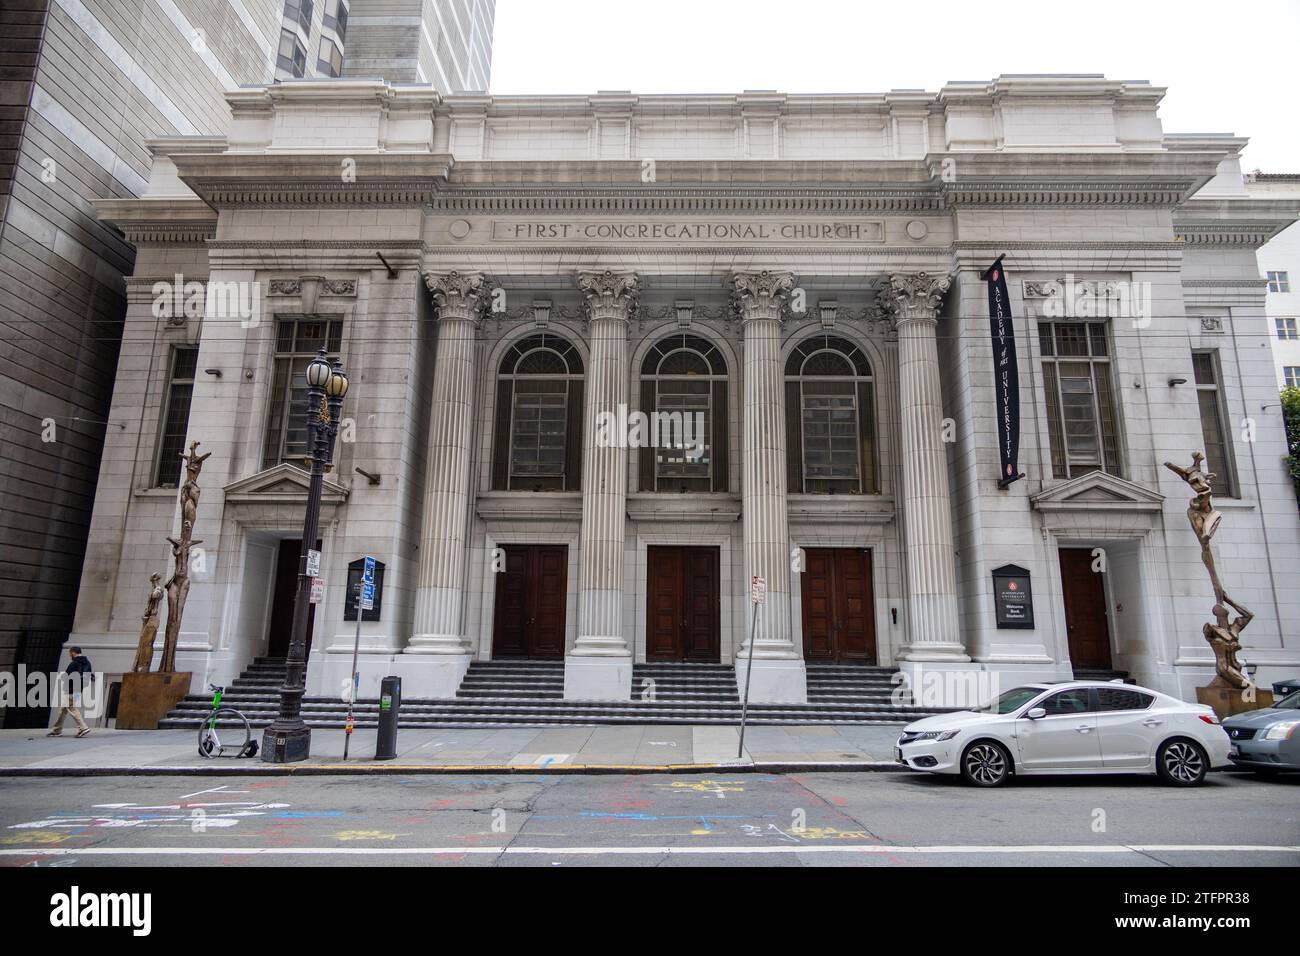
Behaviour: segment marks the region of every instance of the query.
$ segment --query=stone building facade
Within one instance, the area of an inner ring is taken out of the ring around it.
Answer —
[[[1297,670],[1299,518],[1281,459],[1284,448],[1254,249],[1297,217],[1295,202],[1215,197],[1235,177],[1242,139],[1164,134],[1157,113],[1162,89],[1090,77],[1015,77],[876,96],[793,95],[504,97],[453,95],[356,79],[241,90],[227,96],[234,120],[226,137],[158,140],[147,194],[97,206],[138,248],[109,432],[73,637],[107,670],[129,666],[149,574],[165,567],[177,518],[175,490],[159,486],[160,449],[197,439],[209,453],[195,538],[201,541],[177,662],[203,680],[228,680],[255,656],[284,652],[305,495],[301,369],[319,346],[344,361],[353,382],[320,525],[325,596],[314,612],[307,693],[335,694],[350,672],[355,612],[346,595],[365,554],[382,564],[379,606],[361,621],[362,694],[374,695],[383,674],[401,674],[406,697],[450,697],[472,659],[564,658],[566,697],[626,700],[634,660],[744,661],[752,630],[754,700],[802,702],[806,661],[865,662],[912,672],[1062,680],[1077,669],[1126,671],[1139,681],[1189,698],[1214,670],[1201,630],[1212,600],[1185,512],[1187,487],[1163,466],[1204,448],[1220,481],[1218,553],[1228,589],[1257,615],[1243,639],[1261,682]],[[983,271],[1004,256],[1020,364],[1021,480],[1000,487],[993,363]],[[1030,584],[1033,620],[999,628],[992,572],[1011,566]],[[682,413],[698,430],[655,446],[633,436],[636,412]],[[159,298],[195,281],[207,309],[160,309]],[[193,393],[187,422],[168,415],[175,388]],[[752,615],[752,577],[765,579],[767,601]]]
[[[421,82],[446,93],[487,88],[495,0],[168,0],[163,3],[124,3],[119,0],[7,0],[0,11],[0,53],[6,68],[0,83],[0,297],[6,362],[0,370],[0,671],[24,664],[29,671],[53,668],[72,626],[127,304],[122,277],[133,274],[135,249],[119,230],[95,217],[95,200],[137,197],[146,191],[153,155],[148,144],[154,136],[202,136],[224,132],[232,121],[226,93],[273,80],[361,74],[397,82]]]

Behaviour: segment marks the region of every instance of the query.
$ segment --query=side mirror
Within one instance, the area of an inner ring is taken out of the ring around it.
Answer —
[[[1028,710],[1024,716],[1032,720],[1040,719],[1046,716],[1046,710],[1041,707],[1035,707]]]

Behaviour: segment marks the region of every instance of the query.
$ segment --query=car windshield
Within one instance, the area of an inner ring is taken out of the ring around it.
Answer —
[[[1273,705],[1275,708],[1290,709],[1300,709],[1300,689],[1278,701]]]
[[[1010,714],[1043,692],[1043,687],[1018,687],[1003,693],[994,701],[979,710],[979,712],[998,714]]]

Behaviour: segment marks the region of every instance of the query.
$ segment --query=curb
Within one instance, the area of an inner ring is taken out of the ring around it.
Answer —
[[[28,767],[0,768],[0,779],[26,777],[179,776],[212,777],[237,776],[326,776],[498,774],[527,776],[578,775],[628,775],[718,773],[895,772],[911,773],[907,767],[891,761],[819,762],[811,761],[738,762],[691,764],[633,765],[566,764],[544,765],[479,764],[475,765],[410,765],[372,762],[351,764],[260,765],[242,766],[238,764],[214,765],[87,767]]]

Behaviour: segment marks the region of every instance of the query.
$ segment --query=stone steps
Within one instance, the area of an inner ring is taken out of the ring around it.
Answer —
[[[627,701],[572,701],[563,699],[564,670],[562,661],[493,661],[472,663],[455,698],[436,700],[406,698],[402,701],[401,727],[582,726],[616,724],[738,724],[742,712],[736,670],[728,665],[654,662],[633,665],[633,697]],[[935,711],[893,703],[889,668],[813,664],[808,666],[808,704],[750,704],[749,720],[756,725],[865,724],[909,722]],[[256,728],[271,724],[279,708],[279,688],[284,678],[284,662],[257,660],[229,686],[222,702],[241,711]],[[306,697],[301,706],[307,726],[323,728],[343,727],[347,708],[337,697]],[[198,727],[208,712],[211,698],[195,695],[186,698],[159,724],[163,727]],[[356,727],[376,727],[379,710],[377,699],[362,699],[353,707]]]

